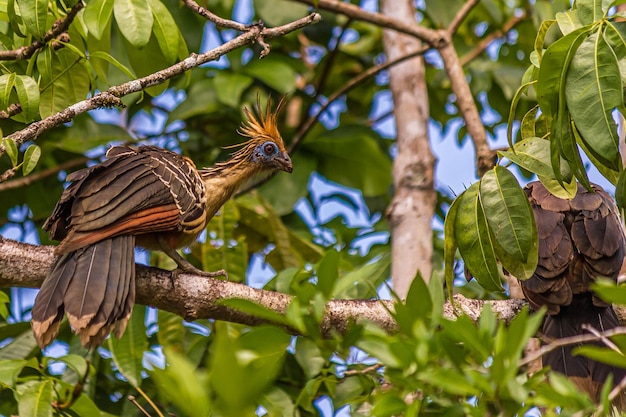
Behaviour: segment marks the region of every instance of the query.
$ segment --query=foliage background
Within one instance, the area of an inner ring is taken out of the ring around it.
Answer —
[[[191,261],[206,270],[227,269],[231,280],[296,296],[283,318],[243,301],[232,306],[282,323],[299,332],[297,337],[275,326],[249,326],[203,319],[186,324],[180,316],[138,305],[123,339],[113,339],[93,353],[83,350],[67,326],[62,327],[58,342],[43,352],[37,348],[28,323],[33,292],[11,288],[0,293],[7,306],[0,310],[0,415],[142,415],[141,406],[151,415],[170,412],[180,415],[416,415],[468,415],[523,414],[542,405],[547,415],[597,409],[564,378],[541,371],[531,376],[518,366],[527,340],[534,334],[542,318],[520,313],[507,328],[486,308],[475,326],[467,316],[454,321],[443,318],[443,218],[453,198],[467,185],[439,175],[433,234],[419,237],[433,241],[433,276],[415,280],[403,304],[398,304],[393,314],[400,330],[392,335],[369,323],[354,325],[345,333],[323,338],[319,330],[326,302],[331,299],[366,299],[389,295],[390,246],[385,211],[393,195],[392,161],[397,155],[388,72],[383,70],[347,89],[352,81],[385,61],[381,26],[326,10],[319,2],[322,22],[271,40],[271,54],[259,61],[260,45],[246,46],[164,83],[123,97],[124,109],[103,109],[79,115],[13,150],[5,140],[6,153],[0,160],[0,172],[10,172],[16,177],[0,184],[0,223],[2,236],[51,244],[41,227],[60,195],[66,173],[100,160],[110,143],[151,143],[189,155],[200,167],[228,157],[228,147],[242,140],[235,133],[242,119],[242,107],[285,95],[290,98],[280,128],[292,151],[294,174],[276,176],[227,203],[187,255]],[[65,37],[47,43],[26,59],[1,61],[0,108],[6,110],[0,124],[4,137],[96,93],[167,67],[189,55],[222,45],[238,35],[236,30],[216,26],[175,0],[92,0],[76,15]],[[484,1],[473,7],[452,37],[492,148],[503,146],[510,105],[528,68],[542,22],[571,7],[568,1]],[[471,142],[439,54],[434,49],[424,53],[432,145],[445,140],[440,166],[473,165],[473,155],[455,156]],[[0,3],[0,41],[8,52],[29,45],[50,30],[54,20],[65,17],[75,2],[8,0]],[[216,15],[248,24],[260,19],[270,28],[306,16],[311,7],[293,1],[217,1],[200,2]],[[417,1],[418,25],[431,29],[448,28],[464,1]],[[473,282],[458,290],[474,297],[502,298],[504,293],[488,292]],[[532,89],[517,102],[517,115],[530,111],[537,97]],[[152,266],[171,267],[168,260],[159,254],[141,254]],[[543,33],[547,46],[560,37],[557,27]],[[378,10],[375,2],[362,2],[363,10]],[[530,171],[514,171],[518,177],[530,177]],[[580,2],[601,7],[602,2]]]

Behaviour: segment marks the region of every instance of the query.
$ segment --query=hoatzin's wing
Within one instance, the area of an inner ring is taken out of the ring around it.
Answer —
[[[590,192],[580,185],[573,201],[560,199],[550,194],[539,181],[528,184],[525,190],[533,208],[538,230],[539,244],[538,268],[530,279],[520,282],[523,292],[534,310],[544,306],[548,309],[542,332],[549,340],[585,333],[581,326],[586,323],[601,331],[620,325],[610,305],[596,298],[590,291],[590,284],[600,276],[616,280],[624,259],[625,237],[616,206],[610,196],[600,186],[592,185],[594,192]],[[583,389],[591,394],[592,398],[597,398],[599,391],[609,374],[613,374],[617,384],[626,374],[626,370],[598,363],[581,356],[572,356],[571,351],[573,347],[569,346],[544,355],[544,364],[571,377]]]
[[[108,159],[100,164],[82,170],[68,176],[69,185],[44,227],[50,231],[53,239],[62,240],[55,253],[61,254],[70,252],[110,237],[130,234],[139,235],[154,232],[176,231],[196,237],[205,225],[205,210],[206,198],[201,177],[190,160],[178,154],[150,146],[135,148],[120,146],[109,149]]]

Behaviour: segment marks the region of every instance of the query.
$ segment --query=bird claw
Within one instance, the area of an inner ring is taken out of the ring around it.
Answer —
[[[227,272],[223,269],[216,271],[204,271],[197,268],[191,265],[183,267],[179,267],[171,271],[170,278],[173,284],[174,279],[176,279],[179,274],[184,273],[201,276],[205,277],[214,278],[222,276],[228,281],[228,276]]]

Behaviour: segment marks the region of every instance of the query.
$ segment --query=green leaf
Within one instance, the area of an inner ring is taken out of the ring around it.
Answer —
[[[234,108],[239,108],[241,105],[241,97],[243,93],[254,81],[252,77],[237,73],[232,73],[224,71],[220,71],[215,75],[214,82],[215,90],[221,103]]]
[[[141,47],[137,47],[128,41],[124,40],[124,44],[128,58],[132,68],[138,77],[146,76],[155,73],[163,68],[164,57],[157,39],[154,36],[149,38],[149,42]],[[166,81],[147,88],[143,90],[153,97],[157,96],[168,88],[170,80],[164,80]]]
[[[342,125],[337,128],[307,140],[302,144],[302,148],[318,157],[318,172],[331,180],[347,186],[359,188],[366,197],[386,194],[392,184],[391,169],[392,165],[390,157],[378,145],[375,139],[375,134],[372,130],[362,126],[350,125]]]
[[[51,79],[42,79],[40,84],[43,86],[41,90],[40,101],[40,112],[42,119],[66,108],[70,105],[80,101],[86,98],[90,87],[90,77],[83,60],[66,48],[52,52],[51,72],[50,73]]]
[[[270,322],[274,324],[285,325],[289,325],[285,317],[275,311],[261,305],[250,300],[237,298],[229,298],[217,301],[219,305],[223,305],[227,307],[255,317],[256,318]]]
[[[626,368],[626,355],[605,347],[589,345],[584,345],[575,348],[571,351],[573,355],[582,355],[599,362],[604,363],[622,368]]]
[[[617,131],[617,125],[611,112],[616,108],[624,110],[623,92],[619,68],[616,57],[602,36],[595,34],[588,38],[581,44],[571,62],[565,86],[565,94],[567,105],[576,126],[581,135],[583,141],[591,154],[609,168],[619,172],[621,166],[621,158],[619,154],[619,139]]]
[[[48,0],[16,0],[24,23],[29,32],[37,39],[42,39],[49,28],[48,28],[46,23],[48,14]]]
[[[126,329],[122,337],[118,339],[112,336],[109,337],[107,346],[111,353],[114,362],[119,371],[128,381],[134,387],[140,387],[142,380],[141,373],[143,370],[142,362],[144,353],[147,347],[145,320],[145,306],[135,304],[134,309]]]
[[[356,268],[349,272],[342,275],[335,284],[332,294],[332,298],[347,299],[369,298],[375,296],[375,289],[379,287],[389,276],[389,269],[391,260],[389,252],[385,252],[378,258],[371,262]]]
[[[296,341],[295,355],[293,355],[308,379],[311,379],[320,374],[326,362],[326,358],[322,354],[320,348],[310,339],[302,337],[298,337]]]
[[[74,153],[81,154],[98,146],[104,145],[114,141],[131,141],[133,139],[125,129],[117,125],[97,123],[89,114],[83,114],[76,117],[73,121],[73,128],[65,131],[55,144],[57,148]]]
[[[96,39],[100,40],[105,30],[111,19],[114,2],[109,0],[92,0],[87,3],[83,14],[83,18],[90,34],[94,36]]]
[[[155,36],[168,65],[173,64],[176,60],[178,56],[179,42],[181,39],[178,27],[172,16],[166,6],[159,0],[148,0],[153,16],[154,21],[153,30]]]
[[[13,167],[17,166],[18,158],[18,151],[17,147],[15,143],[12,139],[3,139],[2,142],[3,147],[4,146],[5,150],[11,161]]]
[[[488,226],[478,192],[480,183],[475,183],[461,194],[454,228],[455,236],[458,247],[466,266],[470,272],[485,289],[493,291],[503,291],[500,272],[496,259],[493,236]]]
[[[11,93],[13,89],[15,83],[16,73],[12,73],[10,74],[5,74],[0,77],[0,109],[4,110],[8,108],[11,103],[10,102]]]
[[[137,48],[141,48],[147,45],[151,37],[153,25],[153,14],[149,12],[151,10],[148,0],[114,0],[113,12],[119,29],[127,41]]]
[[[593,290],[596,295],[606,302],[618,305],[626,306],[626,286],[621,285],[617,285],[614,281],[607,279],[600,279],[595,281],[592,285]]]
[[[480,389],[474,383],[467,380],[464,375],[453,369],[437,369],[425,373],[424,378],[430,384],[436,387],[439,387],[448,393],[461,396],[467,396],[480,395],[481,393]]]
[[[549,46],[545,52],[541,61],[537,85],[537,99],[542,111],[550,117],[556,115],[558,106],[560,93],[564,90],[566,81],[567,73],[571,61],[579,45],[584,41],[588,34],[590,29],[586,27],[582,27],[561,38]]]
[[[528,214],[532,214],[526,195],[520,187],[515,177],[506,169],[497,165],[493,170],[488,171],[481,180],[479,195],[489,224],[498,243],[508,252],[521,261],[526,261],[532,245],[531,235],[532,222]]]
[[[273,382],[282,366],[287,347],[290,342],[290,336],[279,328],[263,326],[250,329],[243,334],[231,324],[219,323],[216,327],[216,334],[209,360],[211,375],[211,384],[216,396],[215,402],[225,415],[251,415],[254,411],[261,395]]]
[[[36,166],[38,162],[41,155],[41,148],[36,145],[30,145],[26,150],[24,154],[24,159],[22,168],[23,170],[23,175],[28,175]]]
[[[626,22],[620,21],[622,22],[609,21],[606,26],[606,30],[604,32],[604,36],[606,41],[615,54],[620,68],[622,83],[626,83]]]
[[[274,0],[270,2],[263,0],[254,0],[253,3],[255,12],[264,23],[270,26],[280,26],[301,18],[307,15],[309,10],[308,6],[299,4],[286,0]]]
[[[444,221],[444,268],[445,284],[448,290],[448,295],[451,301],[453,293],[455,273],[454,268],[455,259],[457,247],[455,226],[458,214],[458,208],[463,195],[463,193],[452,202],[449,208]]]
[[[545,40],[545,37],[552,25],[556,23],[556,20],[544,20],[541,24],[534,42],[534,52],[539,60],[542,58]]]
[[[550,141],[536,137],[528,137],[514,144],[512,150],[502,151],[498,153],[519,166],[535,174],[550,178],[554,178],[554,171],[551,164],[550,145]],[[565,160],[561,160],[560,168],[561,170],[561,177],[567,181],[571,181],[572,175],[569,166]]]
[[[28,361],[24,360],[12,360],[0,360],[0,387],[4,386],[13,387],[15,386],[16,379]]]
[[[18,101],[22,108],[21,117],[21,121],[27,123],[32,121],[39,116],[39,106],[40,96],[39,87],[36,81],[31,77],[24,75],[17,75],[15,79],[15,89],[17,93]]]
[[[116,59],[108,53],[101,51],[96,51],[89,54],[92,59],[101,59],[106,61],[114,65],[118,69],[125,74],[131,79],[137,78],[135,74],[127,67],[121,63]]]
[[[317,280],[317,288],[327,299],[331,296],[335,284],[339,276],[339,253],[335,249],[331,248],[326,253],[317,266],[316,270]]]
[[[408,334],[412,333],[415,321],[421,321],[428,325],[433,312],[433,301],[429,289],[420,272],[418,272],[412,281],[404,303],[396,303],[394,316],[398,324],[403,331]]]
[[[48,380],[42,380],[44,381],[39,381],[31,386],[20,396],[18,406],[19,413],[21,416],[44,417],[52,417],[54,414],[54,409],[52,403],[54,396],[52,381]]]
[[[183,319],[178,315],[162,310],[158,310],[157,315],[157,322],[158,326],[157,339],[160,345],[164,347],[169,347],[174,349],[179,352],[183,352],[183,344],[185,333],[185,328],[183,324]]]
[[[538,174],[538,178],[550,193],[561,199],[573,199],[577,192],[577,181],[573,176],[569,182],[563,182],[559,183],[556,179],[548,177],[544,177]]]
[[[556,18],[559,28],[564,35],[566,35],[584,26],[579,17],[578,10],[574,9],[569,11],[556,13]]]
[[[260,81],[282,94],[286,94],[295,90],[296,86],[296,72],[294,68],[282,59],[275,58],[272,54],[261,60],[254,60],[241,69],[243,73]]]
[[[582,23],[587,25],[595,22],[602,19],[604,16],[604,11],[606,11],[603,6],[604,0],[576,0],[576,9]],[[607,4],[611,3],[611,1],[608,1]]]
[[[206,389],[206,383],[194,366],[184,355],[176,352],[167,346],[163,349],[167,363],[165,369],[160,369],[156,367],[149,373],[153,380],[157,389],[163,399],[172,403],[183,415],[190,416],[209,416],[211,409],[209,400],[210,394]]]

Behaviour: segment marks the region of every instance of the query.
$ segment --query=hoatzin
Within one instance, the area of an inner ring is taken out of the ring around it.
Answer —
[[[123,334],[133,308],[135,296],[134,246],[163,251],[169,255],[183,272],[199,272],[177,253],[175,249],[190,245],[204,229],[209,220],[240,186],[257,174],[280,170],[292,172],[292,163],[277,127],[276,113],[271,113],[268,101],[266,112],[257,117],[244,108],[247,119],[238,132],[250,138],[229,160],[198,170],[191,160],[173,152],[152,146],[117,146],[110,149],[104,162],[76,172],[67,177],[69,183],[44,227],[54,239],[62,241],[54,250],[57,257],[36,298],[32,313],[32,326],[36,340],[42,348],[50,344],[57,334],[63,315],[67,314],[70,325],[79,336],[82,344],[91,348],[100,344],[112,330],[118,338]],[[202,273],[209,276],[225,275],[224,271]]]
[[[592,185],[592,193],[579,184],[576,196],[571,200],[560,199],[551,194],[540,182],[531,182],[525,189],[533,210],[538,230],[539,246],[538,265],[534,274],[530,279],[520,282],[524,294],[533,310],[546,306],[547,311],[542,330],[545,340],[551,340],[588,333],[582,326],[586,324],[601,332],[619,326],[618,318],[610,305],[593,295],[588,286],[597,278],[602,276],[616,281],[624,259],[625,237],[616,206],[610,196],[598,185]],[[581,389],[597,401],[602,387],[609,375],[613,374],[614,385],[618,383],[626,376],[626,370],[597,362],[581,355],[573,356],[571,350],[577,346],[570,345],[543,355],[543,365],[566,375]],[[623,402],[623,397],[617,400]]]

